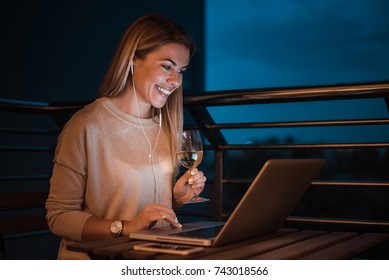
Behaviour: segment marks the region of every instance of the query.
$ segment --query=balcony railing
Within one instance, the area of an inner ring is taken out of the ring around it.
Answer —
[[[289,103],[309,101],[318,102],[329,100],[347,100],[379,98],[389,106],[389,83],[371,83],[369,84],[359,84],[332,86],[269,89],[257,90],[237,90],[231,91],[209,92],[184,97],[184,107],[195,123],[186,123],[186,127],[198,127],[206,138],[208,144],[205,148],[213,155],[213,178],[209,179],[211,202],[205,208],[183,209],[178,212],[182,215],[204,216],[211,219],[222,220],[227,218],[229,214],[225,209],[223,199],[226,185],[234,185],[239,186],[249,184],[251,178],[233,178],[226,176],[227,154],[232,151],[267,151],[271,150],[290,151],[356,149],[389,149],[388,135],[382,135],[382,141],[358,143],[286,143],[248,144],[244,143],[232,144],[224,136],[223,131],[238,129],[242,131],[248,129],[318,127],[333,127],[389,125],[389,118],[362,119],[358,118],[345,120],[315,120],[293,121],[257,122],[252,121],[232,123],[216,123],[208,108],[212,107],[263,104]],[[0,111],[36,115],[42,115],[50,117],[58,127],[26,128],[0,127],[0,134],[22,135],[26,137],[33,135],[57,135],[72,114],[84,106],[88,102],[61,104],[8,100],[0,99]],[[389,181],[366,181],[348,180],[337,181],[325,180],[312,183],[312,188],[337,188],[352,187],[368,188],[389,188]],[[32,152],[52,152],[56,142],[50,142],[49,146],[25,146],[0,144],[0,151],[17,151],[25,153]],[[350,223],[371,225],[371,221],[353,221],[345,219],[319,219],[315,217],[291,217],[290,221],[310,222],[337,223]],[[1,174],[0,181],[10,180],[47,179],[51,174]],[[380,221],[375,224],[388,226],[387,221]]]

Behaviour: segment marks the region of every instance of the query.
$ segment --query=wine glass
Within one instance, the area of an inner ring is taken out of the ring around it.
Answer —
[[[201,163],[203,156],[203,149],[202,140],[199,131],[195,129],[191,129],[189,130],[183,130],[180,140],[181,144],[177,153],[177,158],[181,165],[189,170],[197,167]],[[186,204],[203,202],[208,201],[210,199],[200,197],[196,195],[190,200],[184,203]]]

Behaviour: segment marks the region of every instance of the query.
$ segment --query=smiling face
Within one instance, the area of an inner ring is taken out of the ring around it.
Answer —
[[[134,58],[134,67],[133,78],[140,112],[140,116],[146,117],[150,114],[151,106],[162,109],[171,93],[182,84],[183,74],[187,67],[189,62],[190,52],[185,46],[175,43],[170,43],[164,45],[142,58]],[[128,89],[133,95],[133,85],[129,81]]]

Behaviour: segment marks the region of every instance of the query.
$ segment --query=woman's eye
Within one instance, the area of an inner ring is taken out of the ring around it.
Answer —
[[[171,70],[171,66],[165,65],[163,65],[163,68],[166,70],[170,71]]]

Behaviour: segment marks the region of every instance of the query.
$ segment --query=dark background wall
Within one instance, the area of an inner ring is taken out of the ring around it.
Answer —
[[[22,0],[18,1],[4,0],[0,9],[0,99],[24,100],[38,102],[87,102],[96,98],[99,85],[109,64],[120,37],[129,24],[139,17],[148,13],[158,13],[171,18],[184,26],[197,43],[198,51],[184,77],[184,90],[187,94],[201,91],[203,87],[204,49],[204,8],[203,1],[154,0],[140,1],[117,0],[109,1],[99,0],[71,1]],[[56,132],[60,128],[49,115],[10,112],[0,109],[0,194],[12,192],[48,192],[52,163],[53,151],[56,144]],[[55,259],[57,254],[59,238],[45,231],[33,232],[24,234],[9,234],[0,237],[0,259]],[[16,218],[25,215],[40,216],[45,214],[44,206],[14,209],[0,212],[0,219]]]
[[[109,64],[116,46],[126,27],[137,18],[148,13],[158,13],[169,17],[175,20],[185,27],[198,44],[198,53],[185,77],[184,85],[187,92],[199,92],[203,87],[204,49],[204,41],[203,36],[204,22],[203,1],[179,1],[175,0],[161,1],[156,0],[138,1],[119,0],[109,1],[102,0],[70,1],[23,0],[19,1],[5,0],[2,4],[0,15],[1,42],[0,47],[1,60],[0,75],[0,98],[55,102],[70,101],[81,101],[94,99],[103,76]]]

